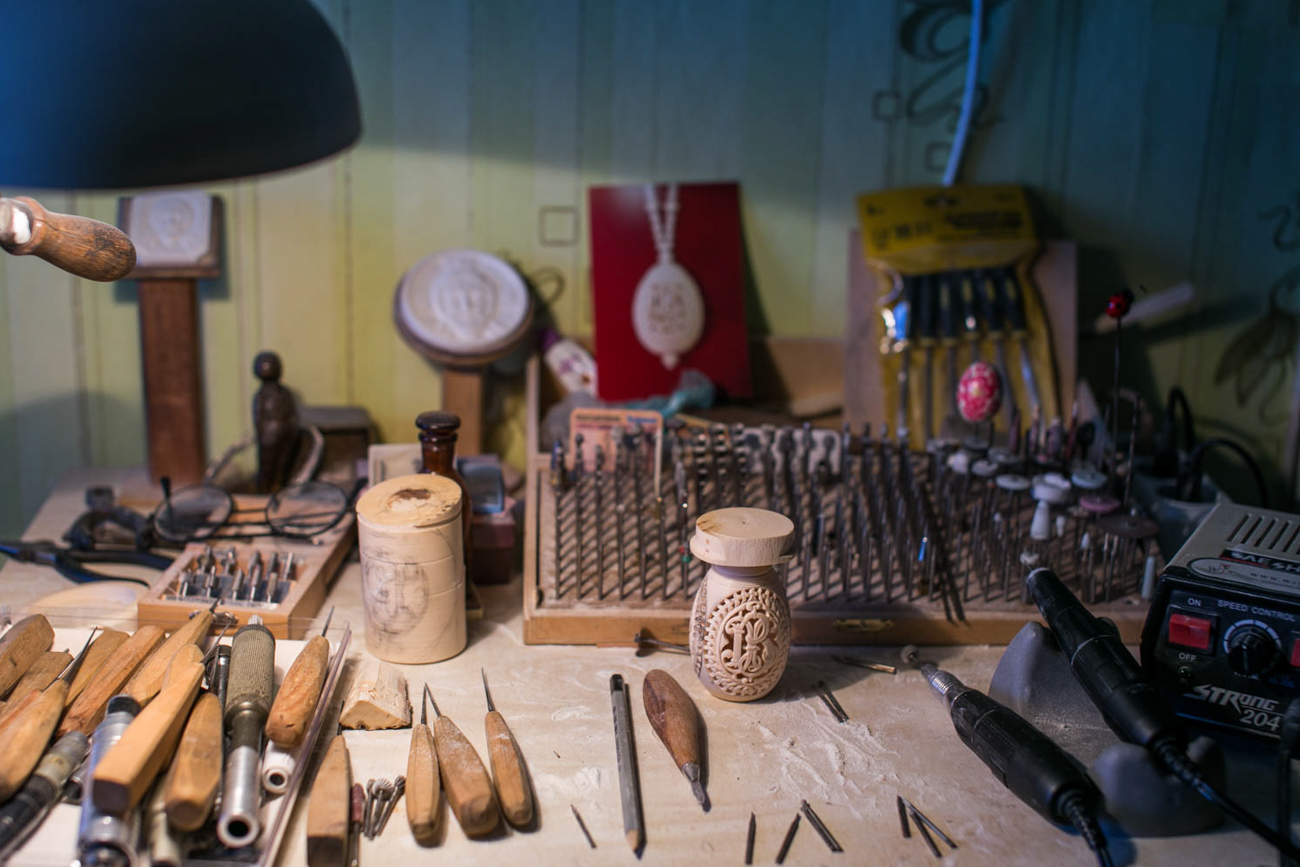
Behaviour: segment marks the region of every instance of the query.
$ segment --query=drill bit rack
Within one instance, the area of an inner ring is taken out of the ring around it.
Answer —
[[[1023,576],[1036,566],[1051,566],[1098,612],[1114,619],[1126,639],[1137,641],[1145,609],[1138,596],[1144,574],[1156,563],[1153,522],[1141,517],[1082,507],[1069,483],[1040,469],[1025,470],[1023,459],[978,444],[935,443],[925,452],[912,451],[905,440],[848,431],[670,425],[664,436],[660,482],[655,488],[654,441],[634,431],[623,434],[613,453],[537,456],[529,473],[525,565],[525,640],[531,643],[627,643],[638,629],[668,640],[685,640],[689,607],[708,566],[690,556],[688,544],[699,514],[731,505],[763,507],[790,516],[797,539],[784,568],[796,642],[833,644],[1006,643],[1036,610],[1023,596]],[[1034,495],[1060,501],[1040,506]]]

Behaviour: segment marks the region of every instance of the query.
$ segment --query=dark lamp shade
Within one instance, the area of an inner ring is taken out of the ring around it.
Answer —
[[[330,156],[357,141],[361,126],[355,83],[344,50],[326,21],[308,0],[25,0],[7,5],[0,17],[0,186],[81,189],[113,189],[189,184],[248,176],[297,166]]]

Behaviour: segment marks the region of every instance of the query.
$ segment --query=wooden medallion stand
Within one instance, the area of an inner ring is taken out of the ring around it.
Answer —
[[[223,209],[221,199],[211,196],[211,238],[207,253],[191,265],[138,266],[124,278],[138,281],[140,332],[146,414],[149,473],[154,482],[168,476],[176,487],[201,481],[207,462],[204,433],[203,391],[201,377],[201,346],[199,338],[197,281],[220,278],[220,241]],[[131,197],[119,201],[119,225],[130,226]]]

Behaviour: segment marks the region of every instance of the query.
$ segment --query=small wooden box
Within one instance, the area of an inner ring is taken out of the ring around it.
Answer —
[[[234,548],[238,567],[244,569],[255,551],[260,552],[264,568],[274,554],[279,554],[281,560],[291,553],[296,564],[287,594],[279,603],[241,600],[222,600],[216,611],[231,614],[242,626],[254,615],[259,615],[276,638],[300,639],[323,604],[329,583],[340,567],[355,539],[355,514],[350,509],[340,523],[328,531],[310,539],[299,539],[283,536],[269,536],[241,539],[216,535],[207,541],[219,557],[228,548]],[[187,545],[161,577],[137,602],[137,615],[139,624],[156,624],[169,631],[186,622],[194,608],[212,604],[213,597],[178,595],[183,575],[204,551],[204,542],[194,542]],[[255,495],[238,495],[235,500],[240,510],[255,510],[265,506],[268,497]]]

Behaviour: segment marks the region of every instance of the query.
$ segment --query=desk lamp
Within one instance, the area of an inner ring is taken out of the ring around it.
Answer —
[[[7,5],[0,22],[0,185],[87,190],[190,185],[287,169],[330,156],[354,143],[360,134],[360,113],[350,65],[334,32],[309,0],[43,0]],[[194,293],[193,280],[173,292],[141,297],[141,321],[157,320],[161,311],[145,309],[149,304],[173,304],[161,313],[171,325],[166,347],[150,346],[150,335],[142,334],[151,465],[155,478],[169,471],[155,462],[154,442],[181,436],[190,445],[176,482],[196,481],[204,460],[196,304],[192,298],[169,301],[167,297]],[[134,269],[135,251],[125,234],[106,224],[79,217],[47,213],[35,201],[25,198],[0,199],[0,247],[17,254],[33,253],[80,276],[100,280],[119,280]],[[150,371],[151,362],[170,356],[168,371]],[[178,400],[193,407],[179,416],[171,409]]]

